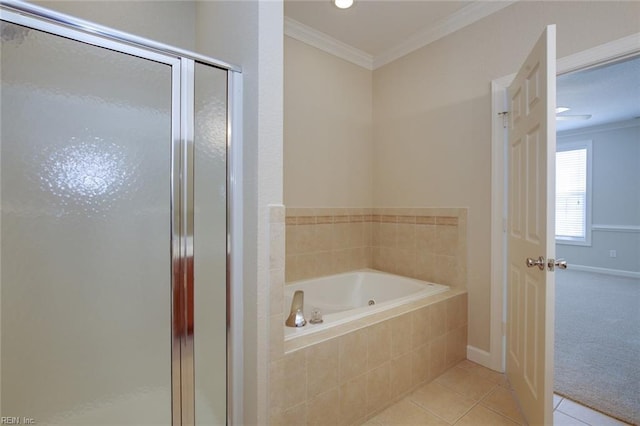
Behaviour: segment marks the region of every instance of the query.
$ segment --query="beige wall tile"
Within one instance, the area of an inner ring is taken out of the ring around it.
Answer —
[[[335,273],[333,255],[333,251],[327,251],[323,252],[319,252],[315,253],[315,261],[316,263],[315,268],[317,277],[322,276],[331,275]]]
[[[339,395],[340,405],[339,424],[344,426],[351,425],[358,420],[366,415],[367,411],[367,400],[366,396],[367,386],[367,375],[363,374],[351,380],[346,382],[340,386],[340,393]]]
[[[448,368],[455,365],[466,358],[467,336],[467,326],[462,326],[446,334],[446,339],[445,362]]]
[[[362,329],[340,337],[338,341],[339,347],[339,382],[342,384],[351,379],[366,372],[367,366],[367,329]]]
[[[430,334],[429,332],[430,339],[434,339],[438,337],[443,336],[446,332],[446,307],[445,303],[438,303],[431,306],[429,310],[429,318]]]
[[[458,231],[457,226],[436,225],[436,239],[435,252],[442,255],[453,256],[457,255],[458,243]]]
[[[412,328],[412,348],[416,348],[427,343],[429,339],[430,325],[430,313],[431,307],[427,306],[411,312]]]
[[[430,364],[429,371],[430,377],[435,377],[439,375],[445,371],[447,367],[446,360],[446,337],[444,335],[435,339],[430,342]]]
[[[285,263],[285,281],[286,283],[298,280],[300,276],[297,265],[297,255],[287,255]]]
[[[336,338],[325,341],[285,355],[280,360],[270,362],[269,413],[272,424],[287,424],[292,421],[307,421],[311,424],[350,424],[361,422],[393,400],[445,370],[446,362],[462,355],[462,348],[466,348],[466,327],[462,326],[436,339],[426,335],[425,330],[438,329],[432,326],[435,312],[441,314],[443,329],[446,325],[447,297],[439,302],[383,321]],[[456,312],[466,301],[462,297],[449,304],[450,312]],[[461,364],[460,370],[483,379],[471,368],[474,364]],[[282,315],[271,318],[273,328],[281,329]],[[495,384],[486,378],[485,382]]]
[[[374,245],[391,248],[392,247],[396,247],[397,229],[397,223],[388,223],[384,222],[377,224],[378,226],[374,227]]]
[[[412,367],[413,353],[410,352],[392,360],[390,364],[390,381],[391,399],[395,398],[403,394],[411,389],[413,385],[413,371]]]
[[[463,294],[450,299],[445,302],[446,330],[447,332],[464,325],[467,323],[467,294]]]
[[[304,349],[285,355],[282,361],[284,366],[283,377],[283,392],[284,396],[283,403],[283,409],[286,410],[306,401],[307,387],[306,358]]]
[[[368,346],[368,369],[370,370],[377,367],[391,359],[391,325],[389,321],[384,321],[367,328],[368,338],[367,336]]]
[[[397,225],[397,229],[396,244],[398,248],[415,250],[416,246],[416,225],[412,223],[401,223]]]
[[[372,247],[372,260],[373,268],[382,271],[390,272],[394,269],[393,258],[393,249],[389,248],[379,247]]]
[[[316,251],[330,251],[333,247],[333,224],[319,224],[315,226],[315,237],[316,241],[314,246]]]
[[[417,251],[416,256],[416,270],[415,268],[416,277],[419,279],[430,282],[436,282],[435,266],[436,260],[436,255],[425,251]]]
[[[363,223],[363,246],[372,246],[372,232],[373,226],[372,222],[368,221]]]
[[[415,250],[397,248],[394,250],[393,261],[395,265],[394,271],[399,275],[409,277],[416,277],[416,254]]]
[[[359,248],[352,249],[351,255],[352,255],[351,261],[354,263],[352,265],[354,270],[360,269],[367,268],[371,267],[371,249],[366,247],[361,247]]]
[[[416,249],[422,252],[431,253],[435,253],[436,243],[436,235],[435,226],[433,225],[417,224],[415,228],[415,239]]]
[[[339,250],[332,251],[332,256],[333,260],[332,264],[334,273],[338,273],[347,272],[351,269],[350,266],[350,249],[343,249]]]
[[[284,426],[296,426],[303,425],[307,423],[307,408],[306,403],[301,403],[284,411],[282,419],[283,423],[281,424]]]
[[[280,426],[284,424],[284,412],[282,411],[278,411],[276,412],[270,412],[269,415],[269,425],[274,426]]]
[[[411,315],[409,314],[404,314],[390,320],[391,326],[392,357],[395,358],[400,356],[410,351],[411,349],[412,328]]]
[[[338,339],[332,339],[315,345],[306,349],[307,375],[307,398],[309,399],[332,388],[337,388],[338,384]]]
[[[298,254],[297,243],[296,245],[297,239],[297,225],[286,224],[285,229],[285,250],[287,256],[291,255]]]
[[[349,233],[350,223],[334,223],[332,231],[332,237],[333,241],[332,246],[334,250],[349,248]]]
[[[430,344],[425,344],[418,347],[412,351],[412,363],[413,385],[417,385],[421,383],[426,382],[430,377],[429,369],[430,363]]]
[[[339,396],[339,388],[335,387],[326,392],[318,395],[307,402],[307,420],[309,426],[336,426],[339,422],[340,403]]]
[[[286,246],[286,280],[310,278],[369,267],[396,274],[456,286],[466,286],[466,218],[447,217],[465,209],[410,209],[405,208],[367,209],[322,208],[302,209],[287,208],[287,222],[296,225],[287,225]],[[308,258],[290,257],[301,254],[316,254],[315,266],[311,266]],[[458,225],[435,225],[436,221],[445,222],[458,221]],[[332,254],[331,268],[326,263],[327,252]],[[415,216],[416,212],[431,212],[426,216]],[[292,218],[289,213],[296,211],[300,215]],[[371,210],[381,213],[372,215],[365,212]],[[337,252],[348,255],[343,259]],[[353,249],[349,253],[342,250]]]
[[[283,359],[270,362],[269,367],[269,411],[271,416],[276,415],[281,415],[285,408],[285,392],[284,373],[285,365]]]
[[[366,391],[367,395],[367,412],[365,414],[374,412],[390,402],[390,363],[386,362],[380,366],[369,371],[367,375],[367,387]]]
[[[452,286],[459,286],[458,278],[458,274],[456,258],[452,256],[445,256],[437,254],[435,260],[435,282],[441,284]]]
[[[297,279],[304,279],[313,277],[317,276],[316,263],[316,257],[315,253],[309,253],[307,254],[301,254],[296,257],[296,271]]]
[[[317,251],[316,229],[317,225],[313,224],[309,224],[305,225],[296,225],[295,236],[296,237],[295,244],[297,254],[301,254],[312,253]]]
[[[347,247],[352,248],[358,247],[362,247],[364,239],[363,236],[363,230],[364,230],[362,221],[355,223],[350,223],[348,227],[347,240]]]

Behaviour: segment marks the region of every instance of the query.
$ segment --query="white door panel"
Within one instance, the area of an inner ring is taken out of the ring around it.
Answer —
[[[554,283],[553,276],[547,269],[545,259],[555,257],[554,223],[555,207],[554,203],[555,135],[555,26],[549,26],[538,41],[518,73],[508,92],[510,108],[509,143],[509,167],[507,329],[507,375],[529,424],[552,424],[553,369],[553,335]],[[543,268],[527,267],[526,258],[538,259],[541,255]]]

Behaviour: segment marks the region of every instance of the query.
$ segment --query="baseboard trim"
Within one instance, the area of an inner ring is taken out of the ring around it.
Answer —
[[[572,270],[588,272],[605,274],[618,276],[632,278],[640,278],[640,272],[621,270],[605,268],[595,267],[583,265],[576,265],[570,264],[568,268]]]
[[[478,364],[490,369],[495,370],[493,366],[493,361],[492,357],[490,353],[481,349],[468,345],[467,348],[467,359]]]

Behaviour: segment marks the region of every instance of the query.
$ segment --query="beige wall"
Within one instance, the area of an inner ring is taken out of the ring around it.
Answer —
[[[469,345],[488,352],[490,321],[490,283],[491,117],[490,80],[514,73],[546,24],[557,24],[559,58],[614,40],[639,31],[640,2],[518,2],[518,3],[374,71],[372,85],[373,118],[372,130],[362,129],[355,138],[343,126],[348,110],[336,115],[334,107],[345,108],[337,101],[351,97],[349,108],[356,107],[355,99],[362,99],[361,109],[366,103],[365,88],[353,83],[330,95],[337,84],[326,77],[345,79],[350,75],[364,83],[369,72],[285,36],[285,204],[290,207],[468,207],[468,236]],[[367,185],[352,178],[353,167],[362,167],[373,181],[371,195],[362,196],[356,190]],[[367,136],[372,139],[372,151],[367,153]],[[355,140],[363,140],[356,147],[347,143]],[[367,168],[370,160],[374,166],[371,171]]]
[[[195,28],[196,11],[195,2],[184,0],[156,2],[142,1],[60,1],[38,0],[30,2],[40,6],[126,32],[160,42],[192,51],[195,50]]]
[[[284,99],[286,111],[284,119],[284,183],[285,205],[299,207],[369,207],[372,201],[372,85],[372,75],[370,71],[326,53],[289,37],[285,37],[285,76]]]
[[[490,81],[515,72],[546,24],[557,24],[558,44],[558,58],[640,31],[640,2],[519,2],[489,17],[433,43],[375,71],[373,84],[374,106],[374,207],[395,206],[469,207],[468,226],[469,247],[468,282],[470,315],[469,326],[469,344],[485,351],[489,350],[490,308],[490,248],[491,152]]]

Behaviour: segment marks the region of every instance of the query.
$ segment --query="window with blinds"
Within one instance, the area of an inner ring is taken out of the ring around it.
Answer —
[[[581,244],[590,244],[590,238],[590,158],[591,142],[587,141],[558,147],[556,154],[556,224],[555,231],[558,242]]]

